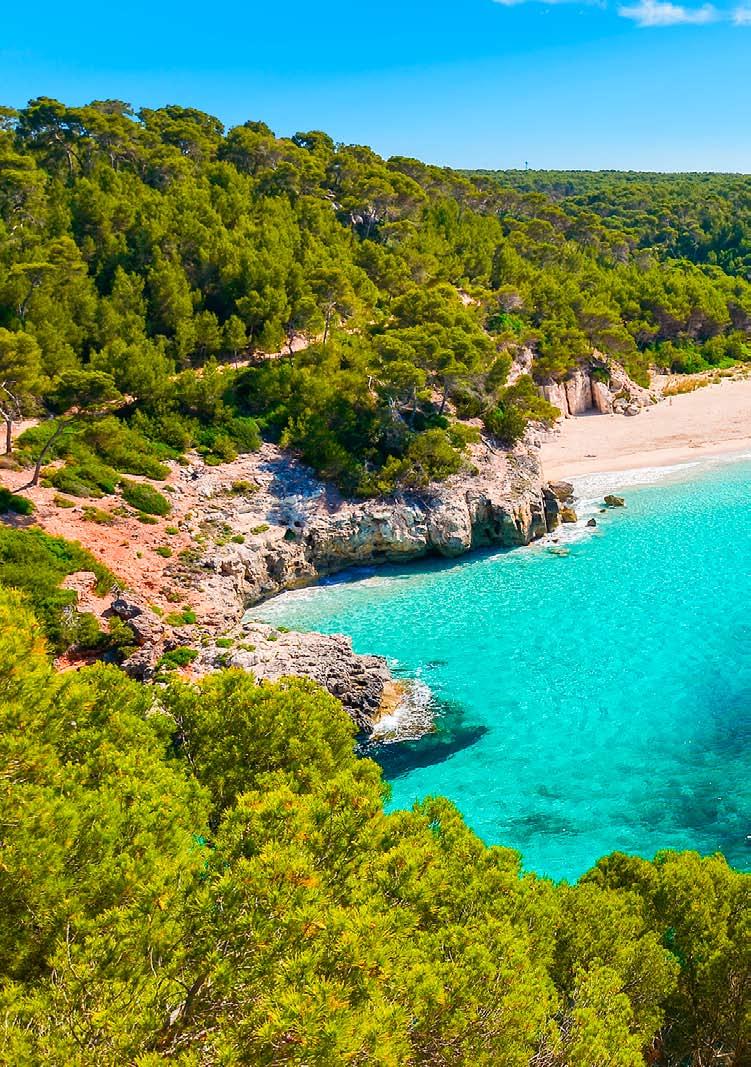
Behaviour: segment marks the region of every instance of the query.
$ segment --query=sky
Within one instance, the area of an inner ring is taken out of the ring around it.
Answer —
[[[407,155],[438,164],[470,168],[519,168],[751,171],[751,0],[679,3],[668,0],[499,0],[267,0],[227,0],[213,5],[185,0],[132,0],[126,5],[78,0],[71,4],[39,0],[32,7],[13,2],[0,20],[0,104],[18,107],[34,96],[52,96],[73,105],[104,98],[124,99],[139,108],[175,103],[211,112],[229,126],[251,119],[264,119],[280,136],[310,129],[325,129],[338,142],[368,144],[383,155]]]

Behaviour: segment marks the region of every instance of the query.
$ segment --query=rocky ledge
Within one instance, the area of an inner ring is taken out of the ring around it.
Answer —
[[[392,499],[359,502],[344,499],[295,460],[267,444],[257,456],[252,492],[232,491],[226,480],[213,483],[207,512],[214,523],[233,531],[234,540],[205,554],[201,560],[204,575],[200,583],[203,596],[224,618],[236,620],[238,611],[288,589],[300,587],[353,566],[406,562],[432,555],[454,558],[479,547],[513,547],[528,544],[559,525],[560,501],[544,484],[536,452],[525,446],[508,455],[485,440],[473,448],[470,469],[448,480]]]
[[[195,544],[204,546],[189,568],[180,565],[180,580],[201,605],[198,624],[174,627],[144,600],[119,596],[110,609],[131,628],[139,647],[123,666],[130,674],[146,681],[160,676],[160,663],[175,650],[193,649],[196,655],[183,671],[195,676],[227,666],[247,670],[260,680],[299,674],[317,681],[340,700],[359,728],[367,733],[382,714],[395,709],[402,694],[382,657],[355,655],[346,636],[288,632],[259,623],[239,623],[247,608],[284,590],[304,586],[351,566],[410,561],[433,554],[451,558],[484,546],[512,547],[528,544],[559,525],[563,502],[560,487],[545,487],[536,451],[525,445],[508,455],[485,439],[475,446],[462,474],[412,493],[386,500],[356,501],[345,499],[292,456],[271,445],[222,468],[209,468],[197,463],[182,469],[173,493],[187,515],[183,526]]]
[[[259,681],[275,681],[287,676],[302,676],[314,680],[339,699],[359,729],[367,734],[383,712],[390,710],[399,699],[399,685],[392,679],[386,660],[381,657],[354,654],[350,639],[342,635],[328,635],[312,632],[294,632],[259,623],[241,624],[220,637],[204,629],[193,627],[174,628],[166,625],[148,605],[137,599],[120,595],[112,602],[111,611],[129,626],[140,646],[122,666],[126,672],[144,682],[161,678],[160,664],[170,664],[170,653],[191,648],[194,659],[185,665],[192,678],[225,668],[245,669]]]

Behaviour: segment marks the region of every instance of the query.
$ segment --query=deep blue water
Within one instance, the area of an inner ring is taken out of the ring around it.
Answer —
[[[443,712],[438,735],[409,746],[385,745],[381,755],[393,789],[391,807],[405,807],[427,794],[443,794],[455,802],[472,828],[486,841],[520,849],[526,867],[556,878],[577,878],[601,856],[616,849],[651,856],[661,848],[693,848],[707,854],[721,849],[733,864],[748,869],[751,856],[751,462],[744,460],[679,470],[647,485],[630,484],[627,475],[585,480],[576,487],[584,499],[622,488],[628,508],[602,514],[590,504],[583,509],[599,519],[596,532],[575,531],[566,556],[550,545],[376,572],[365,579],[342,581],[278,598],[252,615],[293,627],[350,634],[356,650],[389,656],[399,673],[426,682]]]

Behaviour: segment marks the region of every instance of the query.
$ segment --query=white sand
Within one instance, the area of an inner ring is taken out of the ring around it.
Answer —
[[[751,378],[724,381],[698,389],[694,392],[665,399],[635,416],[588,414],[563,420],[544,442],[541,451],[542,464],[547,479],[569,478],[587,474],[678,464],[702,457],[751,450]]]

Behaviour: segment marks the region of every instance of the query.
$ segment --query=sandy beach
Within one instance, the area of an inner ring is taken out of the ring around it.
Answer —
[[[551,479],[575,477],[581,475],[677,464],[701,457],[751,450],[751,379],[733,379],[706,386],[689,393],[668,398],[632,417],[591,413],[563,420],[542,444],[541,455],[545,476]]]

